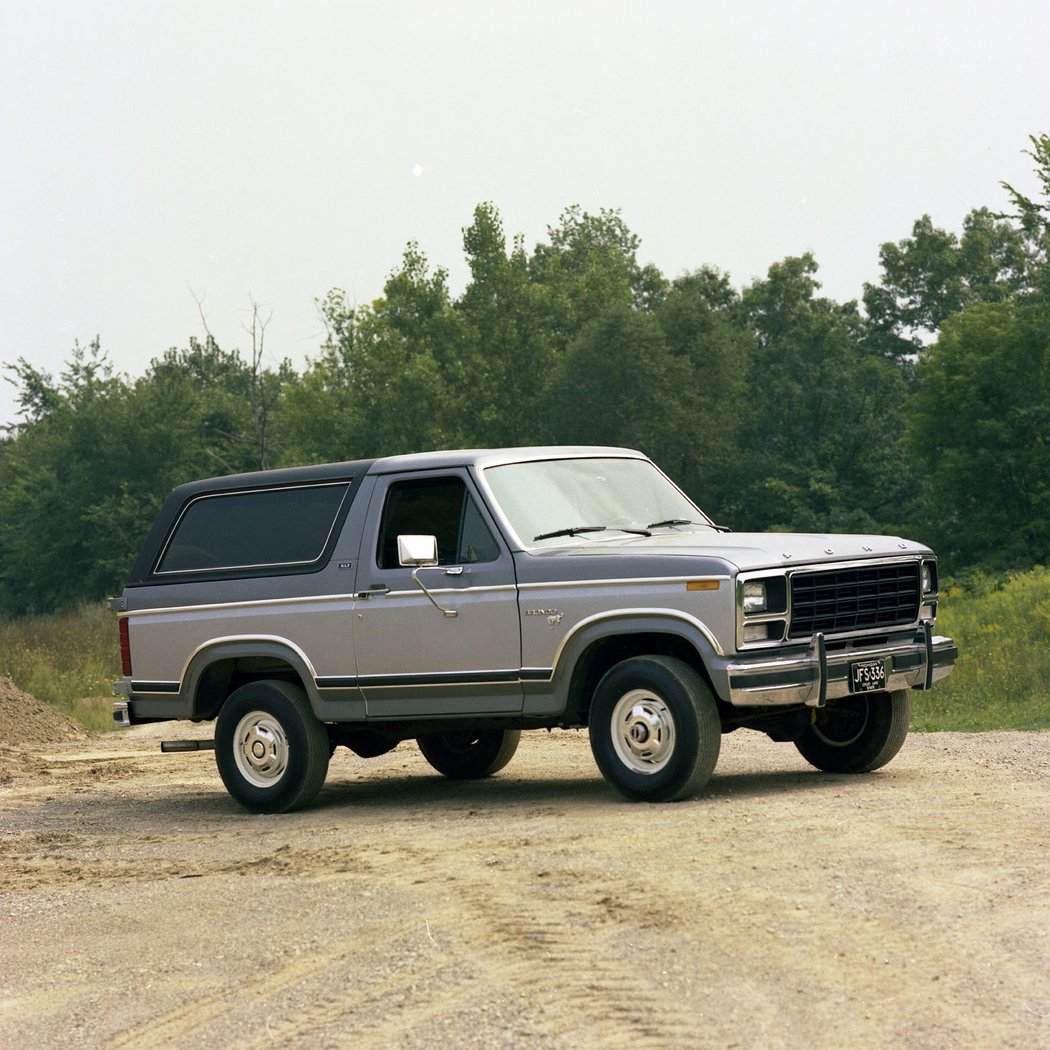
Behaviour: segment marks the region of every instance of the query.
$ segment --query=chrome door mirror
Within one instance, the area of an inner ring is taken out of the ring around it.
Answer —
[[[458,616],[457,610],[442,608],[418,575],[421,569],[439,566],[437,540],[435,536],[412,535],[398,535],[398,554],[401,567],[413,567],[412,578],[430,601],[447,618],[454,618]]]
[[[439,564],[437,540],[436,536],[412,535],[399,535],[397,539],[399,562],[401,566],[418,568],[435,566]]]

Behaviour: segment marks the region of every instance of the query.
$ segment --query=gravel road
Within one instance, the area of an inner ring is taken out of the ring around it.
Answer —
[[[1049,1047],[1050,1028],[1050,733],[911,736],[895,762],[874,775],[838,776],[812,771],[792,748],[744,731],[727,736],[716,776],[700,799],[662,806],[626,804],[598,777],[584,733],[524,733],[519,753],[503,773],[484,782],[454,783],[434,775],[411,743],[367,762],[339,749],[317,805],[283,816],[248,816],[226,796],[209,753],[160,755],[160,738],[208,735],[208,727],[160,726],[97,737],[0,743],[0,1048],[145,1047],[638,1048]]]

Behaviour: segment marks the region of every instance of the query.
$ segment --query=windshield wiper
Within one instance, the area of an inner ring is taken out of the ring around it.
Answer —
[[[534,537],[534,542],[550,538],[556,538],[566,536],[574,536],[583,533],[606,531],[606,526],[577,526],[556,530],[538,535]]]
[[[716,524],[712,522],[698,522],[687,519],[672,518],[649,524],[646,528],[650,529],[695,524],[708,526],[721,533],[726,533],[731,531],[730,527]]]

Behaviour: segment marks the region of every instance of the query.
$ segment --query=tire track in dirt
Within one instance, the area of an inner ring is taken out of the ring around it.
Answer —
[[[439,780],[409,748],[368,764],[338,755],[318,807],[281,817],[253,817],[235,810],[205,757],[100,761],[97,740],[68,748],[85,759],[60,763],[0,790],[0,923],[0,1044],[34,1046],[284,1047],[422,1050],[535,1046],[539,1050],[687,1046],[830,1046],[974,1049],[1044,1045],[1050,928],[1047,803],[1050,734],[918,737],[886,773],[862,778],[821,777],[761,739],[726,742],[723,770],[700,800],[667,807],[627,806],[594,777],[585,738],[526,741],[510,773],[469,786]]]
[[[164,1013],[154,1014],[146,1022],[126,1029],[106,1041],[106,1046],[115,1050],[125,1047],[172,1047],[180,1045],[200,1045],[196,1036],[220,1022],[227,1023],[231,1001],[249,997],[256,1003],[264,1003],[268,997],[277,995],[329,969],[338,963],[340,958],[338,954],[323,953],[318,957],[285,963],[252,981],[250,986],[223,984],[213,987],[206,995],[192,994],[188,1003]]]
[[[494,999],[505,1003],[518,1024],[527,1023],[530,1038],[552,1046],[569,1046],[562,1033],[583,1028],[602,1032],[602,1046],[659,1047],[687,1045],[696,1020],[680,1001],[640,975],[631,945],[650,937],[660,924],[652,915],[671,914],[650,887],[613,878],[595,880],[593,873],[574,870],[571,854],[560,863],[544,848],[545,862],[529,858],[530,838],[489,841],[487,847],[495,856],[468,866],[454,845],[451,852],[460,862],[430,851],[412,850],[412,867],[426,888],[422,901],[435,945],[460,958],[473,951],[474,973],[465,973],[457,996],[446,996],[440,1007],[449,1010]],[[423,1023],[433,1024],[433,1012],[440,1004],[428,1003],[425,1010],[409,1009],[376,1030],[377,1045],[398,1045]],[[650,901],[652,909],[634,910],[626,900]],[[518,863],[495,858],[516,858]]]

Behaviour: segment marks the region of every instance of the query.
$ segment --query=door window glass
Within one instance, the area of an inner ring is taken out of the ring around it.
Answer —
[[[392,483],[388,491],[380,531],[376,557],[379,567],[385,569],[399,568],[397,541],[398,535],[433,535],[438,539],[439,564],[446,565],[495,561],[499,555],[498,547],[461,477],[446,477],[408,480]]]

